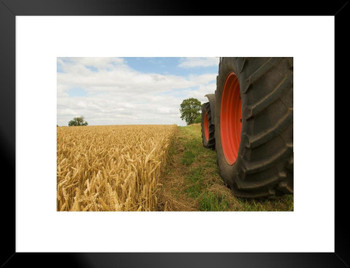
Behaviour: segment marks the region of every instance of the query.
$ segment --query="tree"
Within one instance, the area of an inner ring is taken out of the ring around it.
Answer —
[[[180,106],[181,118],[181,119],[186,121],[187,125],[193,124],[196,118],[200,115],[201,107],[201,102],[197,99],[194,98],[184,99]]]
[[[201,115],[200,113],[194,121],[194,123],[201,123],[202,120]]]
[[[72,120],[69,121],[68,126],[87,126],[88,124],[88,123],[86,120],[84,123],[84,117],[82,116],[80,117],[76,117]]]

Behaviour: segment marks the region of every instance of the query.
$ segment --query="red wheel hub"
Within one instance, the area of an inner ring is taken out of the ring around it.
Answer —
[[[208,115],[209,114],[205,113],[204,118],[204,132],[206,141],[210,140],[209,139],[209,126]]]
[[[231,165],[235,163],[238,155],[239,148],[241,135],[242,119],[242,107],[240,95],[240,89],[238,79],[236,75],[232,71],[227,77],[224,86],[221,101],[220,123],[221,141],[224,155],[228,164]]]

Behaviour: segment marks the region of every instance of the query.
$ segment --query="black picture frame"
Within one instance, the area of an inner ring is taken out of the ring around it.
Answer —
[[[15,181],[16,175],[16,119],[15,115],[16,107],[16,20],[16,16],[44,15],[48,16],[71,15],[90,15],[94,16],[105,15],[117,16],[122,15],[223,15],[229,16],[254,15],[279,15],[283,16],[296,15],[314,15],[335,16],[335,34],[336,84],[340,86],[346,77],[345,71],[341,66],[348,61],[348,53],[342,52],[347,43],[340,26],[348,25],[346,13],[349,9],[348,2],[344,1],[329,3],[318,3],[311,6],[288,4],[282,1],[277,5],[263,1],[258,4],[249,2],[241,3],[233,9],[229,8],[229,4],[219,1],[212,2],[166,1],[148,1],[134,0],[124,1],[94,0],[72,0],[68,1],[48,0],[0,0],[0,67],[0,162],[2,173],[7,175],[1,177],[1,200],[2,207],[1,226],[1,243],[2,249],[0,261],[1,267],[15,267],[26,266],[45,267],[52,264],[60,266],[89,267],[237,267],[349,267],[349,240],[348,221],[344,218],[348,209],[341,209],[342,204],[347,204],[345,183],[344,179],[335,180],[335,253],[261,253],[257,252],[247,253],[154,253],[16,253],[15,247],[16,243],[16,197],[15,193],[16,187]]]

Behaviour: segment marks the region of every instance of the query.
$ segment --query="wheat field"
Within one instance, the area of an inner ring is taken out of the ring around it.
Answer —
[[[169,146],[176,129],[176,125],[132,125],[127,126],[93,126],[71,127],[57,127],[57,211],[156,211],[158,202],[157,195],[161,186],[159,180],[165,166]]]

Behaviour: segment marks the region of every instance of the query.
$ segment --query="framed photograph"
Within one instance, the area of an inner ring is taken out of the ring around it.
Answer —
[[[201,9],[179,3],[94,1],[62,3],[58,1],[22,1],[0,0],[1,67],[0,116],[1,166],[8,174],[4,182],[3,203],[6,207],[1,267],[16,267],[22,263],[45,267],[49,261],[62,265],[97,267],[190,267],[194,266],[217,267],[285,266],[348,267],[349,236],[343,232],[346,223],[341,220],[343,213],[338,207],[345,199],[343,181],[335,182],[335,33],[339,34],[337,26],[344,23],[347,3],[337,3],[301,14],[279,7],[265,14],[266,6],[247,12],[247,6],[235,11],[203,5]]]

